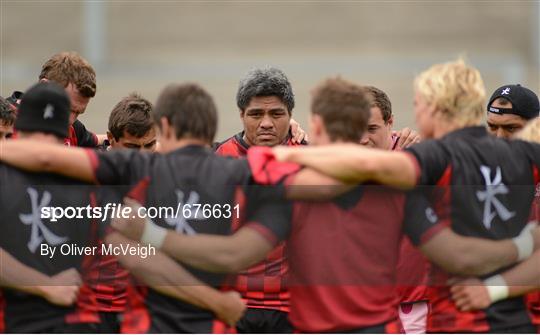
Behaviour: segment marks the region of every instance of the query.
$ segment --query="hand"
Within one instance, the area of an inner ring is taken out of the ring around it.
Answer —
[[[124,200],[124,206],[132,208],[131,213],[136,217],[124,218],[113,218],[111,221],[111,226],[123,235],[132,240],[136,241],[140,241],[142,235],[146,224],[146,219],[138,216],[140,205],[138,202],[130,198],[126,197]]]
[[[421,139],[419,134],[415,131],[410,129],[411,128],[405,128],[400,131],[394,133],[394,135],[399,137],[396,149],[403,149],[408,147],[414,144],[419,143]]]
[[[234,326],[241,318],[244,314],[246,307],[245,303],[243,302],[239,293],[234,291],[230,291],[221,293],[221,297],[213,311],[220,320],[224,322],[230,326]]]
[[[534,242],[535,250],[540,250],[540,225],[537,225],[537,226],[532,232]]]
[[[39,287],[42,293],[41,296],[52,304],[62,306],[69,306],[74,304],[77,299],[79,289],[82,283],[80,275],[73,267],[69,269],[61,272],[51,277],[48,285]]]
[[[488,291],[483,282],[476,278],[469,278],[453,284],[450,290],[453,299],[458,309],[464,312],[484,309],[490,306],[492,304]]]
[[[303,140],[308,141],[308,137],[307,133],[303,130],[298,122],[291,118],[290,122],[290,126],[292,137],[292,143],[299,144],[301,144]]]

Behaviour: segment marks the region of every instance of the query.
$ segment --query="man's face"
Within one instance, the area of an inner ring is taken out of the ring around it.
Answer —
[[[5,122],[0,121],[0,141],[4,140],[11,137],[13,133],[13,125],[6,124]]]
[[[500,114],[488,112],[487,119],[487,124],[489,133],[497,137],[504,138],[511,138],[513,134],[522,129],[526,124],[527,120],[517,115],[513,114]],[[502,105],[496,100],[492,103],[491,107],[502,108],[512,108],[511,104]]]
[[[285,105],[277,96],[266,96],[264,97],[256,97],[252,98],[249,104],[243,112],[241,110],[241,118],[243,122],[246,142],[250,145],[267,146],[274,146],[283,143],[287,136],[289,131],[290,114]]]
[[[382,112],[379,107],[372,107],[370,111],[371,115],[368,124],[368,128],[366,132],[361,140],[360,144],[371,147],[386,150],[390,150],[392,142],[392,127],[393,121],[392,117],[385,123],[383,117]]]
[[[417,92],[415,92],[414,105],[416,124],[419,130],[420,134],[422,138],[433,138],[434,128],[433,117],[434,111],[433,106],[427,103],[423,96]]]
[[[141,137],[137,137],[130,134],[126,131],[124,131],[124,135],[117,141],[111,135],[109,139],[112,149],[121,149],[123,148],[140,150],[143,151],[154,152],[156,149],[157,138],[155,129],[153,128]]]
[[[89,102],[91,98],[85,97],[81,95],[76,87],[72,82],[65,88],[69,96],[71,105],[70,124],[71,126],[75,121],[79,115],[84,113]]]

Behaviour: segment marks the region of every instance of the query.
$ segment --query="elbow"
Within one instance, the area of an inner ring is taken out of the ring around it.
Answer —
[[[230,273],[236,273],[244,269],[247,266],[242,266],[244,265],[240,256],[240,255],[233,253],[223,253],[219,259],[219,265],[218,263],[219,271],[219,272]]]
[[[141,257],[125,256],[118,256],[118,259],[121,265],[127,270],[136,274],[139,270],[144,269],[143,260]]]
[[[54,172],[53,155],[47,154],[45,152],[41,153],[41,151],[37,156],[35,170],[37,171],[50,172]]]

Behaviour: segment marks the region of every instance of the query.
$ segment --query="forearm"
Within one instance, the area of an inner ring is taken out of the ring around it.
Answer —
[[[154,256],[140,262],[139,265],[130,269],[131,273],[157,291],[163,294],[189,303],[198,307],[212,311],[216,311],[216,306],[221,298],[220,292],[212,287],[206,285],[191,275],[188,271],[161,252],[157,252]]]
[[[514,243],[510,240],[495,241],[491,240],[461,236],[453,232],[448,228],[439,233],[426,243],[421,246],[421,249],[430,260],[450,273],[467,276],[476,276],[488,274],[498,269],[512,264],[518,261],[518,252]]]
[[[157,291],[172,297],[189,303],[204,309],[214,311],[221,298],[219,291],[204,284],[192,275],[180,265],[163,253],[158,252],[143,259],[140,255],[118,255],[118,261],[136,277]],[[128,239],[117,233],[107,235],[106,242],[117,246],[123,244],[136,244],[136,242]]]
[[[540,289],[540,250],[537,250],[533,255],[510,270],[506,271],[502,276],[509,287],[509,296],[517,296],[522,295],[531,291]]]
[[[200,234],[193,236],[188,236],[169,231],[160,249],[173,258],[194,267],[211,272],[234,273],[246,268],[262,259],[272,247],[266,240],[255,232],[248,228],[243,228],[236,234],[229,236],[208,235]],[[248,242],[255,241],[255,245],[251,248],[249,244],[242,242],[242,237],[248,237]],[[240,232],[240,238],[237,237]]]
[[[333,178],[349,183],[362,182],[373,177],[364,164],[364,160],[361,154],[365,149],[355,145],[333,145],[327,146],[301,148],[288,148],[288,153],[283,160],[306,166]]]
[[[84,181],[92,182],[94,178],[93,171],[89,158],[82,148],[70,148],[57,144],[39,142],[31,140],[20,139],[15,141],[0,141],[0,160],[5,163],[30,172],[48,172],[62,174],[62,175]]]
[[[478,276],[488,274],[506,266],[513,264],[518,261],[518,255],[517,248],[511,240],[493,241],[485,239],[471,238],[463,241],[464,244],[461,252],[467,257],[465,260],[465,272],[461,275],[474,275]]]
[[[27,266],[20,262],[3,249],[0,249],[2,264],[2,268],[0,274],[0,286],[7,287],[39,296],[43,296],[43,287],[49,285],[50,277],[32,268]]]
[[[358,145],[348,144],[340,144],[321,147],[276,149],[276,156],[280,159],[309,167],[326,175],[342,181],[346,183],[361,183],[369,180],[378,182],[382,184],[405,188],[409,188],[414,186],[416,182],[416,172],[415,167],[411,159],[407,157],[405,153],[399,153],[365,148]]]

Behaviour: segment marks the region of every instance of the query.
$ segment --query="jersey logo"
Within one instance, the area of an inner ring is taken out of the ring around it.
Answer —
[[[486,185],[486,191],[477,191],[476,195],[479,201],[484,202],[483,224],[487,229],[491,229],[491,222],[497,214],[504,222],[515,216],[515,212],[510,212],[495,196],[499,194],[508,194],[509,192],[508,188],[502,182],[501,167],[497,167],[495,176],[493,180],[491,178],[491,169],[487,166],[481,166],[480,169]],[[492,208],[496,209],[493,213]]]
[[[510,88],[508,87],[504,89],[503,89],[501,93],[501,95],[506,95],[510,94]]]
[[[49,119],[54,117],[54,106],[50,104],[47,104],[44,110],[43,119]]]
[[[38,202],[38,192],[34,189],[29,187],[27,189],[31,202],[32,213],[28,214],[19,214],[19,220],[26,225],[31,225],[31,234],[30,239],[27,245],[29,249],[33,254],[44,240],[50,245],[58,245],[66,242],[70,239],[66,237],[60,237],[51,232],[43,223],[41,220],[41,209],[49,205],[51,200],[51,194],[47,191],[43,192],[42,200]]]
[[[425,214],[428,221],[433,224],[437,223],[438,219],[438,218],[435,212],[431,207],[427,207],[425,211]]]
[[[198,233],[189,225],[188,220],[204,220],[204,218],[201,211],[189,210],[189,216],[184,216],[184,212],[182,209],[186,206],[189,208],[193,208],[199,201],[200,196],[197,192],[191,191],[188,198],[186,202],[184,202],[185,195],[183,191],[179,190],[176,190],[177,199],[178,203],[177,209],[179,209],[174,217],[166,217],[165,222],[169,225],[175,228],[176,232],[183,234],[190,235],[194,235]]]

